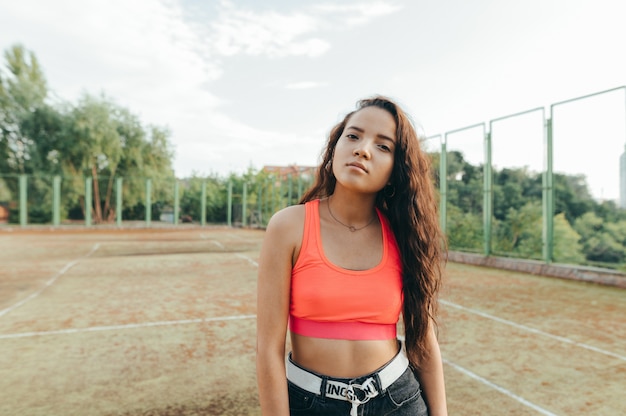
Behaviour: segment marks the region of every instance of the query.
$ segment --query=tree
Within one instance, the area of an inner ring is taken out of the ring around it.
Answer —
[[[603,227],[603,220],[594,213],[592,212],[587,212],[577,219],[574,224],[574,228],[581,237],[583,242],[589,239],[594,235],[601,231]]]
[[[562,263],[578,264],[585,261],[585,257],[582,251],[582,247],[580,243],[581,237],[572,227],[568,221],[564,213],[559,213],[554,218],[554,238],[553,259],[555,262]]]
[[[542,249],[541,226],[541,221],[542,215],[541,206],[538,201],[528,201],[525,205],[518,209],[510,208],[503,228],[505,232],[498,236],[499,242],[510,249],[513,253],[525,258],[537,258],[541,256]],[[507,242],[502,240],[506,238],[510,239]]]
[[[214,175],[207,178],[200,177],[195,174],[191,177],[182,181],[182,192],[180,204],[181,216],[189,216],[195,221],[201,221],[201,206],[202,184],[205,183],[206,189],[206,213],[205,220],[209,222],[226,222],[226,208],[227,204],[226,199],[227,194],[225,181]]]
[[[39,63],[34,54],[17,45],[5,51],[6,69],[0,69],[0,175],[29,174],[29,201],[33,192],[39,196],[51,197],[50,180],[44,178],[59,174],[65,177],[63,187],[65,199],[64,209],[73,212],[78,205],[84,214],[84,177],[92,177],[94,222],[112,220],[115,216],[115,208],[111,202],[115,177],[123,176],[132,179],[125,183],[124,197],[125,207],[141,203],[146,178],[151,178],[155,184],[153,191],[158,200],[173,196],[171,189],[175,180],[172,165],[173,152],[169,140],[170,133],[167,129],[155,126],[143,127],[136,116],[104,96],[96,97],[85,94],[76,105],[63,103],[55,105],[47,104],[48,87]],[[17,194],[17,181],[7,181],[2,179],[0,185],[4,196]],[[29,213],[46,208],[50,212],[51,201],[38,200],[37,204],[29,203]],[[51,216],[46,212],[37,214],[41,217]]]
[[[0,72],[0,173],[6,175],[31,174],[28,184],[29,222],[50,222],[52,200],[51,181],[41,176],[43,172],[54,172],[56,159],[54,149],[60,132],[63,128],[62,115],[51,106],[45,103],[48,92],[46,81],[38,61],[33,53],[25,50],[21,45],[15,45],[7,50],[4,54],[6,65]],[[2,180],[2,188],[6,188],[5,195],[15,197],[18,192],[18,180]],[[14,208],[11,216],[17,216]]]
[[[619,221],[626,220],[626,209],[619,208],[615,201],[606,200],[599,203],[594,203],[591,209],[595,214],[603,219],[608,222],[615,222]]]
[[[453,205],[449,205],[447,212],[447,235],[450,248],[477,251],[481,251],[483,244],[483,232],[482,215],[468,212],[463,212],[457,207]]]
[[[73,108],[70,114],[70,126],[62,151],[64,157],[64,171],[73,178],[92,177],[94,222],[111,221],[116,217],[115,207],[112,200],[116,177],[124,177],[123,206],[128,209],[145,201],[145,179],[151,179],[154,185],[153,189],[155,206],[163,205],[162,200],[173,197],[174,174],[171,164],[173,154],[169,140],[169,130],[151,125],[147,130],[143,128],[138,118],[128,110],[117,105],[104,96],[96,97],[84,95],[77,106]],[[75,188],[80,189],[80,183],[75,183]]]
[[[504,220],[507,216],[511,208],[517,211],[530,200],[535,201],[540,201],[542,196],[541,183],[541,178],[539,174],[529,172],[527,168],[504,168],[499,171],[494,171],[493,186],[493,192],[494,198],[493,207],[494,217],[499,220]]]
[[[615,223],[606,222],[606,221],[592,212],[588,212],[578,218],[574,224],[574,228],[580,235],[584,253],[587,260],[596,262],[615,263],[623,262],[626,258],[626,222],[622,221]]]
[[[555,209],[555,213],[563,213],[568,221],[572,223],[583,214],[592,210],[594,203],[587,186],[585,175],[569,175],[554,173],[554,179]]]
[[[591,237],[585,244],[585,250],[586,258],[591,261],[610,263],[622,263],[626,257],[626,251],[622,245],[615,241],[609,233],[605,232],[600,232]]]
[[[11,173],[32,173],[37,167],[31,162],[43,159],[38,153],[36,138],[23,132],[23,124],[38,109],[43,106],[48,90],[46,81],[38,61],[33,53],[25,50],[22,45],[15,45],[7,50],[4,55],[6,62],[6,70],[0,72],[0,172]]]
[[[449,207],[454,206],[460,208],[462,213],[470,213],[474,215],[481,215],[483,208],[482,192],[483,184],[483,170],[482,166],[476,167],[465,161],[462,153],[458,151],[451,151],[447,153],[447,203]],[[439,173],[439,153],[435,153],[430,155],[433,162],[432,168],[438,181]]]
[[[86,94],[71,113],[71,127],[68,134],[73,140],[65,140],[63,152],[66,156],[66,163],[70,172],[79,173],[92,176],[93,186],[94,222],[99,222],[108,217],[110,205],[105,198],[104,211],[104,217],[98,176],[100,172],[107,171],[108,175],[114,174],[122,154],[121,142],[117,127],[118,122],[115,118],[115,106],[103,98],[99,100]],[[110,195],[110,190],[106,193]]]

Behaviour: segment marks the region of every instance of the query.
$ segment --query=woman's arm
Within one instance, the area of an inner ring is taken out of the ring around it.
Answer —
[[[275,214],[268,224],[260,255],[257,288],[257,379],[262,415],[289,416],[287,385],[285,367],[285,346],[289,307],[291,272],[296,240],[294,229],[301,233],[302,223],[297,226],[297,207],[290,207]]]
[[[429,410],[429,416],[447,416],[447,409],[443,367],[441,353],[434,329],[434,325],[431,323],[427,336],[428,356],[421,366],[418,372],[418,377],[424,393],[426,402]]]

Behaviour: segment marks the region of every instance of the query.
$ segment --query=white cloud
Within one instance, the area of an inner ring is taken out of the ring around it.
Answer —
[[[237,9],[228,2],[223,2],[217,21],[211,24],[210,42],[216,53],[225,56],[231,56],[237,54],[243,54],[255,56],[264,55],[272,57],[295,56],[300,55],[314,57],[325,53],[331,46],[325,41],[317,38],[301,39],[304,35],[309,35],[318,30],[318,22],[316,18],[302,13],[281,14],[273,11],[256,13],[249,10]]]
[[[322,87],[329,85],[325,82],[307,81],[303,81],[301,82],[296,82],[290,83],[285,86],[285,88],[290,89],[298,90],[305,89],[310,89]]]
[[[339,14],[338,19],[345,20],[348,25],[360,25],[365,24],[376,18],[394,13],[402,9],[399,5],[381,1],[353,4],[324,4],[314,6],[314,10],[317,10],[326,14],[331,14],[335,15]]]
[[[186,142],[185,146],[178,149],[177,156],[188,162],[184,169],[186,175],[192,171],[201,174],[207,174],[213,172],[242,172],[252,163],[257,169],[265,165],[293,163],[303,165],[314,165],[318,163],[317,158],[320,152],[320,143],[321,132],[312,132],[306,136],[256,129],[246,125],[222,113],[213,113],[204,118],[205,124],[211,128],[205,132],[198,132],[197,126],[182,127],[193,139]],[[294,154],[293,148],[300,150]]]
[[[329,42],[319,37],[320,33],[334,30],[345,25],[352,26],[365,24],[376,18],[399,11],[399,6],[379,1],[349,5],[329,4],[313,6],[303,12],[281,13],[274,11],[257,12],[235,7],[231,2],[223,1],[219,10],[219,15],[216,21],[212,23],[209,38],[214,52],[219,55],[230,56],[241,54],[253,56],[265,55],[271,57],[301,56],[318,57],[327,52],[331,46]]]
[[[185,24],[177,7],[149,0],[127,2],[122,0],[98,0],[87,2],[76,0],[57,1],[49,7],[44,7],[36,0],[25,0],[10,3],[13,14],[28,20],[28,26],[13,17],[14,25],[0,32],[5,40],[22,43],[35,52],[44,68],[52,89],[61,88],[58,93],[61,97],[73,101],[84,91],[95,94],[103,91],[112,97],[120,97],[134,104],[142,104],[134,107],[147,109],[155,103],[169,104],[190,93],[196,96],[201,95],[203,102],[210,101],[215,105],[218,101],[205,91],[198,93],[203,85],[219,77],[220,69],[201,55],[195,46],[201,43],[197,35]],[[164,120],[157,108],[154,120]]]

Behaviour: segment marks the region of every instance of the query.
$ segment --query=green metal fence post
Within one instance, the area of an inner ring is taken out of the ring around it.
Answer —
[[[244,228],[247,224],[247,183],[245,182],[243,183],[242,204],[242,225]]]
[[[232,225],[232,181],[229,181],[228,185],[227,204],[227,224],[230,228]]]
[[[88,176],[85,180],[85,208],[84,206],[85,212],[85,226],[92,226],[92,207],[93,203],[92,198],[92,178]]]
[[[259,226],[263,226],[263,199],[264,195],[263,188],[264,187],[263,183],[258,183],[258,192],[257,196],[258,210],[258,216]]]
[[[201,188],[201,224],[202,226],[206,225],[206,207],[207,209],[206,200],[206,196],[207,190],[206,181],[205,179],[202,183]]]
[[[177,180],[175,178],[174,191],[174,224],[178,226],[179,220],[179,211],[180,207],[179,194],[179,184]]]
[[[271,180],[271,212],[272,214],[276,212],[276,181],[274,177],[272,175]]]
[[[446,235],[447,211],[447,145],[446,143],[447,139],[445,135],[441,143],[440,164],[439,180],[440,196],[440,227],[443,235]]]
[[[151,225],[152,216],[151,207],[151,179],[146,179],[146,184],[145,211],[145,222],[148,227]]]
[[[60,226],[60,200],[61,180],[60,176],[57,175],[53,177],[53,205],[52,214],[53,226]]]
[[[287,204],[288,206],[293,204],[292,198],[293,200],[293,195],[292,186],[293,188],[292,182],[293,184],[292,176],[290,173],[288,176],[288,202]]]
[[[303,191],[303,185],[301,176],[299,173],[298,177],[297,182],[298,180],[298,202],[302,199]]]
[[[19,176],[19,220],[21,226],[26,226],[28,217],[27,204],[27,175],[23,174]]]
[[[553,176],[553,139],[552,110],[550,110],[550,117],[545,120],[545,171],[542,177],[542,188],[543,228],[542,232],[543,248],[543,257],[545,262],[549,264],[553,259],[553,231],[554,201]]]
[[[485,133],[485,162],[483,171],[484,181],[483,180],[484,188],[483,212],[484,234],[484,255],[488,257],[491,253],[492,225],[493,200],[492,193],[493,189],[492,178],[492,144],[491,127],[490,130]]]
[[[265,212],[269,210],[269,199],[271,194],[268,185],[271,182],[267,176],[264,180],[263,185],[263,201],[262,212],[262,216],[265,217]]]
[[[122,215],[123,205],[122,201],[123,195],[123,178],[119,177],[116,180],[116,223],[118,227],[122,225]]]

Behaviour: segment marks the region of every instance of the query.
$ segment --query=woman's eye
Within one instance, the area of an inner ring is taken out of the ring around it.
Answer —
[[[390,152],[391,150],[388,146],[384,145],[380,145],[379,148],[381,148],[383,151]]]
[[[357,136],[353,134],[347,134],[346,137],[350,139],[356,139],[354,140],[358,139],[358,136]]]

